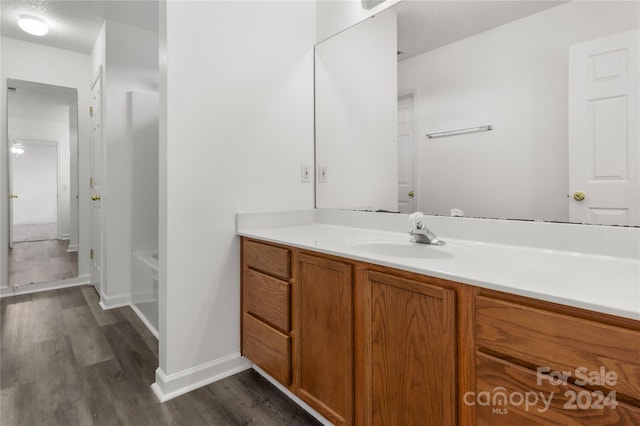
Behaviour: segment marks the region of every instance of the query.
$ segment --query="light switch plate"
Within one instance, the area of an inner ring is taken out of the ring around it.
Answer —
[[[318,181],[321,183],[326,183],[327,181],[327,166],[325,165],[320,165],[318,168]]]
[[[311,181],[311,166],[307,164],[302,164],[301,167],[301,182],[304,183],[310,183]]]

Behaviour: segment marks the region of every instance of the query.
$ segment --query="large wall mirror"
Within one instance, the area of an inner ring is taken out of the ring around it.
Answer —
[[[422,211],[427,214],[635,226],[640,226],[639,58],[639,2],[615,1],[404,1],[316,45],[316,207],[407,212]]]
[[[71,278],[78,276],[78,173],[77,166],[78,132],[78,112],[77,89],[14,79],[7,79],[8,99],[7,112],[8,116],[9,174],[8,178],[9,190],[9,285],[13,286]]]

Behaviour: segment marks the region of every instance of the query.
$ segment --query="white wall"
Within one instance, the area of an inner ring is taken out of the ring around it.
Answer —
[[[300,164],[313,164],[313,48],[315,41],[315,6],[313,2],[220,2],[166,2],[161,5],[161,17],[166,15],[166,32],[163,36],[162,52],[166,52],[166,68],[162,73],[166,85],[161,85],[160,220],[160,365],[157,376],[177,377],[177,373],[191,374],[203,368],[238,356],[240,345],[240,288],[239,239],[235,234],[235,213],[245,210],[313,208],[313,185],[300,182]]]
[[[326,183],[318,181],[316,188],[316,207],[321,208],[344,208],[397,210],[398,201],[397,192],[397,33],[396,14],[390,10],[379,14],[368,20],[319,44],[316,48],[315,74],[316,92],[316,163],[327,170]]]
[[[638,27],[638,3],[586,2],[571,2],[437,49],[399,63],[399,92],[418,89],[420,122],[419,140],[420,154],[419,210],[433,214],[448,215],[451,208],[460,208],[469,216],[496,217],[496,211],[502,212],[499,217],[568,221],[568,100],[568,45]],[[477,126],[491,124],[495,127],[491,132],[448,138],[428,140],[424,135],[430,132]]]
[[[131,248],[133,253],[140,251],[158,251],[159,220],[158,216],[159,194],[159,120],[158,116],[159,98],[157,93],[129,92],[129,120],[131,139],[132,167],[131,193],[132,213]],[[135,281],[132,285],[136,285]]]
[[[95,78],[98,74],[100,67],[103,67],[103,81],[104,79],[104,75],[106,72],[104,69],[106,62],[106,21],[104,21],[94,43],[90,56],[91,65],[90,66],[91,83],[93,83]],[[104,110],[103,113],[104,116]]]
[[[83,184],[76,179],[71,179],[70,186],[70,213],[69,217],[70,225],[70,239],[67,251],[77,251],[79,242],[79,212],[80,198],[75,196],[79,193],[79,187]],[[69,123],[70,153],[78,153],[78,143],[78,105],[71,105],[69,108]],[[70,155],[69,170],[79,170],[79,159],[77,155]],[[77,229],[74,229],[73,223]]]
[[[79,170],[79,182],[87,182],[89,174],[89,129],[88,114],[82,114],[82,111],[88,111],[90,95],[89,89],[90,59],[88,55],[2,37],[1,42],[0,80],[1,105],[6,105],[7,98],[6,79],[12,78],[74,88],[78,88],[78,108],[80,112],[78,126]],[[79,185],[79,215],[78,219],[79,235],[79,276],[89,274],[88,250],[89,246],[89,196],[88,185]],[[0,268],[1,286],[7,286],[8,227],[7,202],[7,186],[3,177],[0,194]],[[3,170],[2,175],[6,177],[7,157],[7,134],[3,131],[0,152],[0,165]],[[3,113],[1,129],[7,129],[7,116]]]

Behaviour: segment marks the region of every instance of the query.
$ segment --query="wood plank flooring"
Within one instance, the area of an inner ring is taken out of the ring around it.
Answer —
[[[57,233],[57,223],[44,223],[42,224],[21,224],[13,225],[13,238],[14,242],[34,241],[43,240],[51,240],[56,239]]]
[[[9,250],[8,262],[9,278],[9,285],[12,286],[66,279],[78,276],[78,252],[67,252],[69,240],[44,240],[42,241],[16,242],[13,248]]]
[[[91,286],[79,287],[3,298],[0,303],[1,334],[0,363],[0,426],[77,425],[83,426],[102,425],[189,425],[315,425],[319,423],[253,370],[248,370],[161,404],[150,389],[158,363],[158,342],[129,307],[104,311],[99,307],[97,294]]]

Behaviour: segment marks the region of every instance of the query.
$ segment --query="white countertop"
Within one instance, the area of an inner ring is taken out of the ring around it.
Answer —
[[[441,247],[409,243],[408,233],[381,231],[315,223],[238,231],[239,235],[395,268],[491,289],[637,320],[640,320],[640,260],[620,257],[614,257],[483,242],[444,238],[447,244]]]

